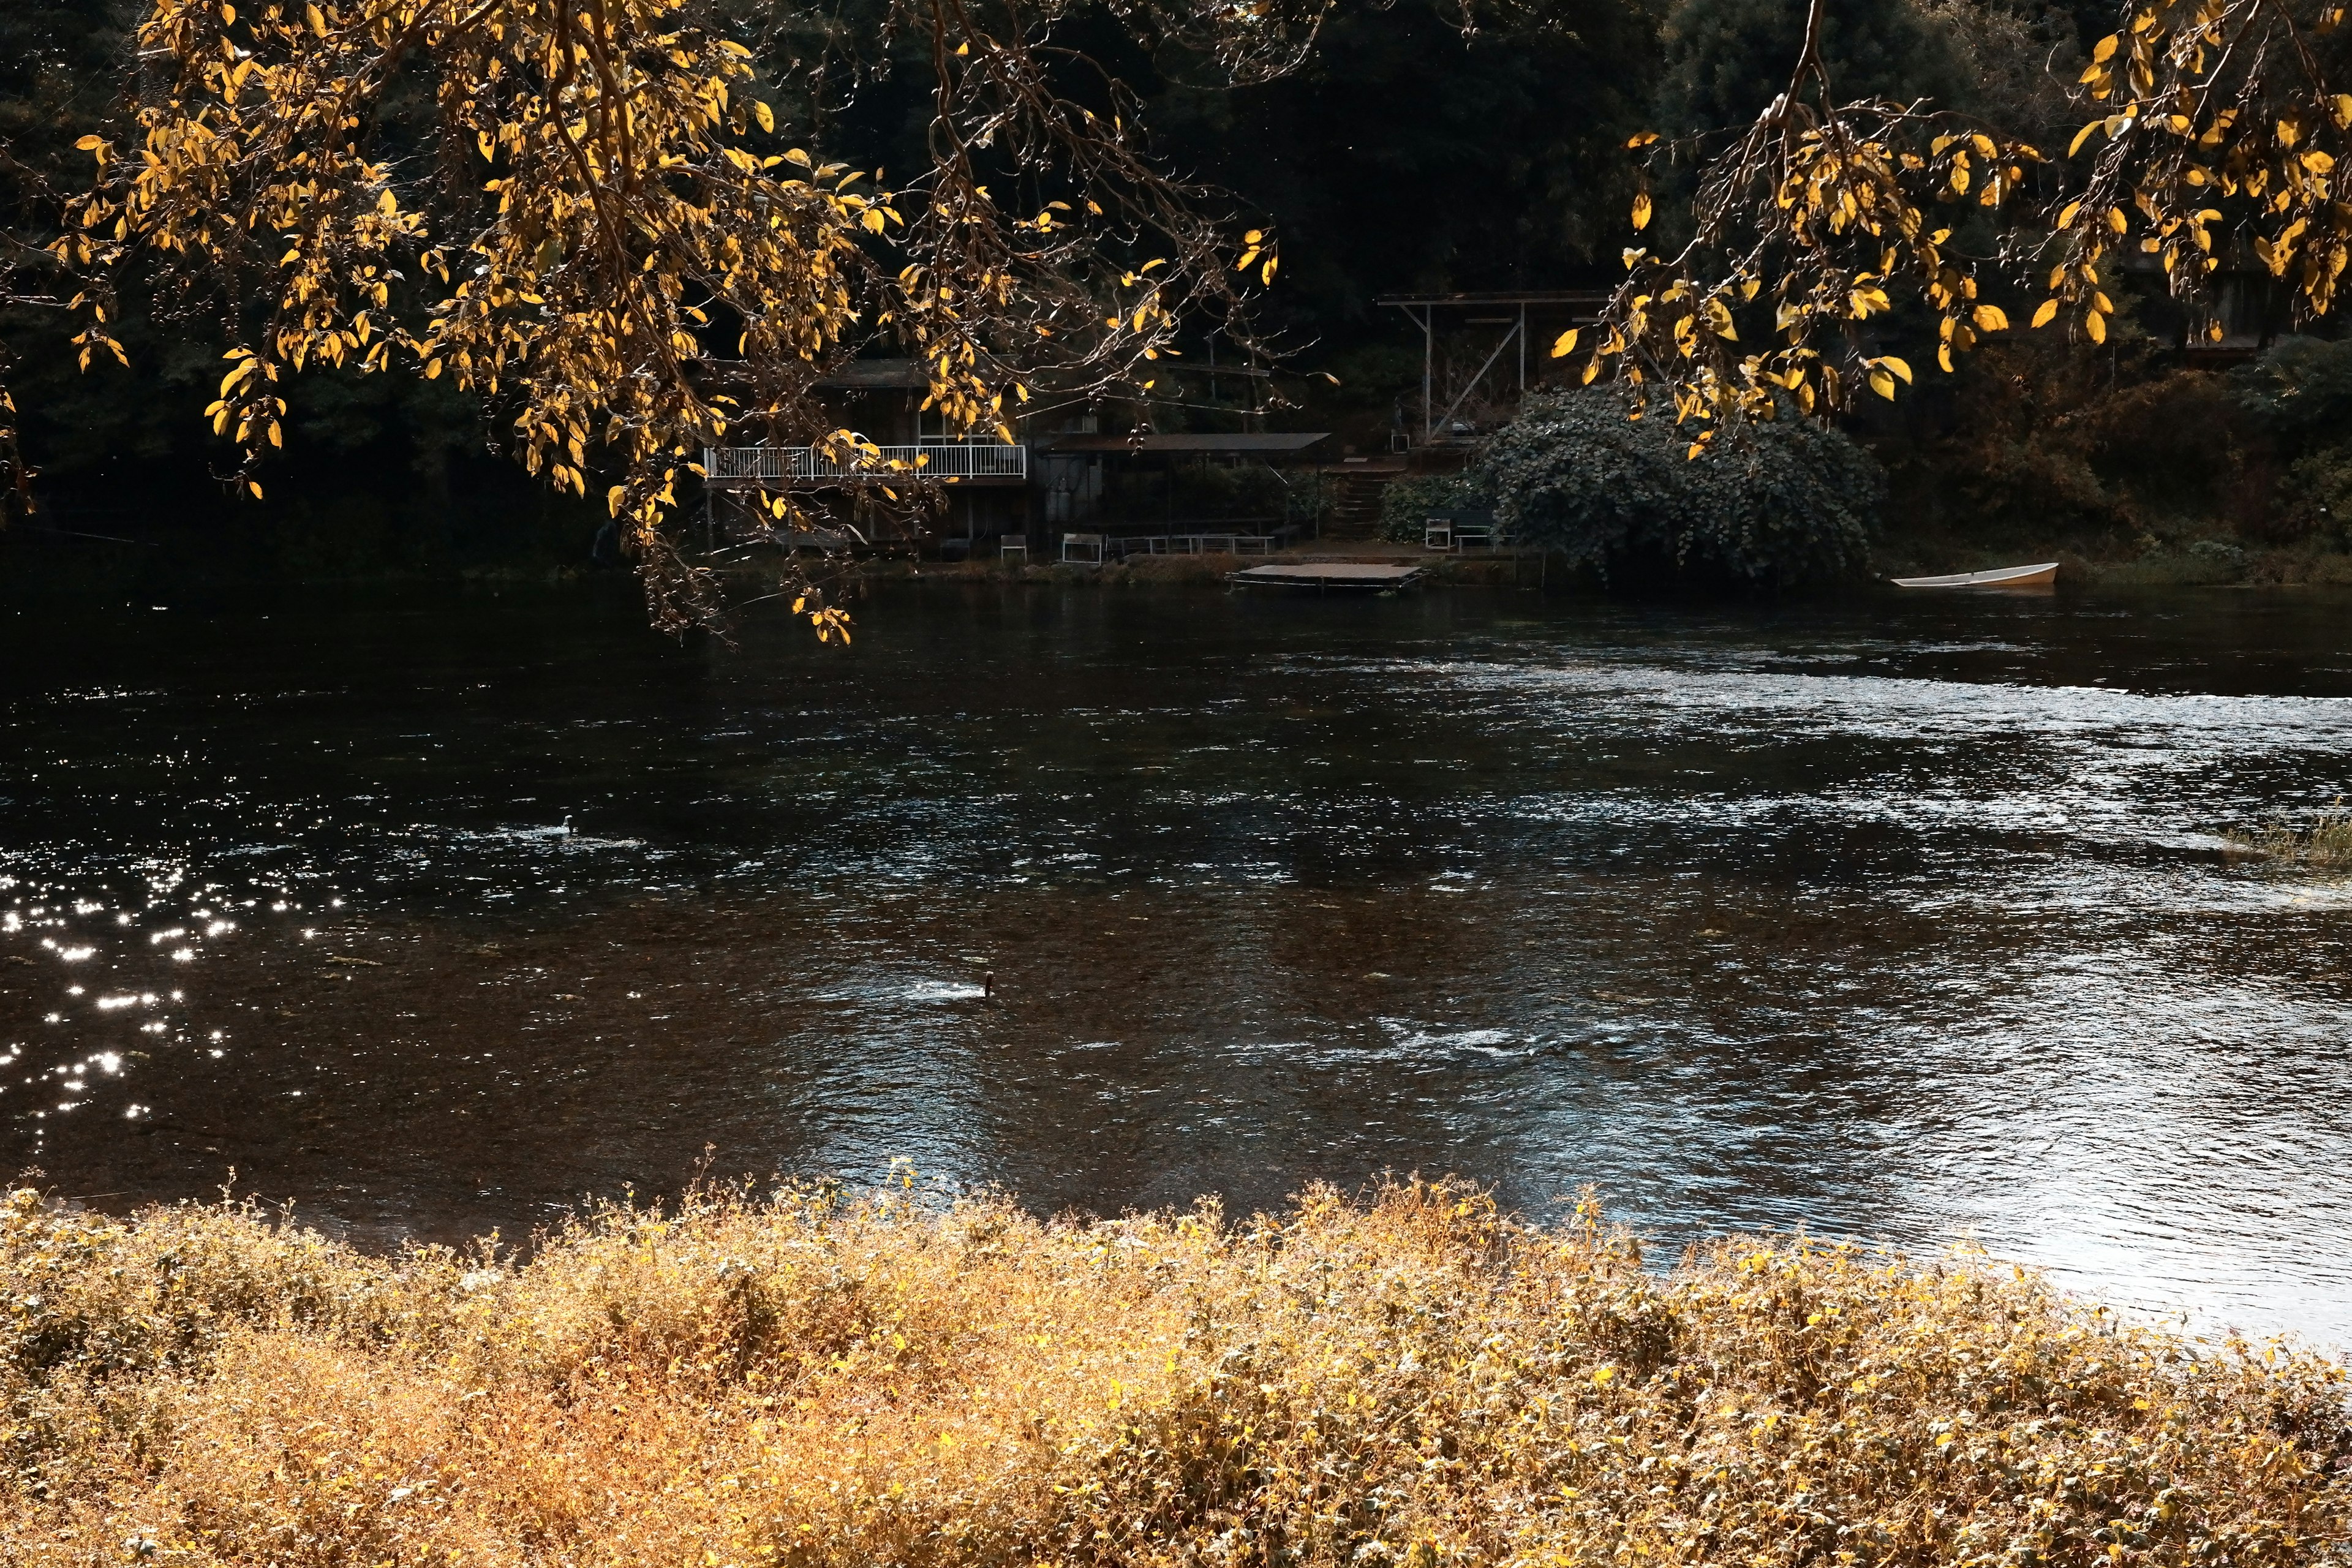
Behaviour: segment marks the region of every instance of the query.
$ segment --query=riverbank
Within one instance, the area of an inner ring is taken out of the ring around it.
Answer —
[[[1963,1258],[1931,1264],[1798,1241],[1725,1241],[1660,1276],[1587,1208],[1561,1231],[1528,1229],[1469,1188],[1410,1184],[1356,1205],[1316,1191],[1287,1214],[1230,1224],[1213,1207],[1120,1221],[1040,1223],[1005,1202],[701,1193],[670,1213],[608,1207],[562,1228],[526,1259],[498,1247],[370,1258],[242,1207],[180,1206],[122,1223],[58,1211],[20,1192],[0,1219],[0,1395],[10,1414],[0,1487],[0,1556],[30,1568],[95,1562],[540,1564],[1263,1564],[1879,1562],[2301,1565],[2331,1560],[2352,1531],[2352,1446],[2342,1368],[2294,1352],[2196,1345],[2058,1295],[2035,1275]]]
[[[604,580],[630,588],[626,571],[546,558],[420,566],[383,564],[360,573],[318,569],[256,570],[248,560],[215,558],[183,541],[174,548],[148,548],[127,542],[50,544],[20,531],[0,535],[0,605],[26,611],[134,604],[289,598],[322,592],[401,595],[430,590],[579,584]],[[2264,548],[2221,536],[2127,542],[2110,538],[2041,537],[2023,531],[1991,539],[1916,531],[1899,540],[1882,539],[1864,576],[1843,586],[1810,590],[1806,597],[1829,600],[1884,591],[1885,579],[2057,560],[2062,587],[2084,590],[2213,586],[2352,587],[2352,553],[2316,541]],[[1501,548],[1450,553],[1386,540],[1309,540],[1265,556],[1222,553],[1142,555],[1098,563],[1062,563],[1044,554],[1005,562],[982,540],[984,554],[961,561],[906,552],[836,558],[824,569],[849,583],[879,584],[912,578],[1061,584],[1215,586],[1245,566],[1314,560],[1407,562],[1423,569],[1425,584],[1601,594],[1608,584],[1541,552]],[[751,596],[773,586],[773,558],[735,553],[717,567]],[[1640,596],[1655,601],[1664,591],[1654,585]],[[1719,602],[1720,590],[1694,596]]]
[[[1097,564],[982,556],[963,561],[887,557],[858,561],[848,569],[855,581],[877,583],[915,578],[985,582],[1090,584],[1110,586],[1223,584],[1236,570],[1270,562],[1349,561],[1410,563],[1424,569],[1423,583],[1433,585],[1599,593],[1607,586],[1588,570],[1572,569],[1546,552],[1503,548],[1448,553],[1409,543],[1378,541],[1311,542],[1267,555],[1143,555]],[[2221,540],[2203,540],[2182,545],[2158,545],[2135,552],[2032,542],[1989,549],[1954,544],[1930,549],[1881,547],[1867,576],[1841,589],[1812,589],[1806,597],[1827,598],[1885,591],[1892,576],[1978,570],[2055,559],[2062,588],[2081,591],[2189,587],[2352,587],[2352,553],[2309,545],[2251,551]],[[754,568],[744,573],[746,581],[764,580]],[[1701,596],[1719,600],[1720,590]]]
[[[1318,562],[1355,562],[1411,564],[1423,569],[1422,583],[1459,586],[1536,588],[1550,583],[1571,586],[1575,577],[1538,553],[1505,549],[1451,553],[1376,541],[1311,542],[1265,554],[1143,554],[1099,563],[1005,559],[992,555],[964,560],[881,558],[857,563],[853,574],[861,581],[882,582],[912,578],[1043,584],[1091,583],[1112,586],[1158,584],[1197,586],[1225,585],[1235,573],[1264,564]]]

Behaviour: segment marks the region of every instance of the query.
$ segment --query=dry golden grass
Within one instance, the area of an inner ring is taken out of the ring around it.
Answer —
[[[235,1206],[163,1208],[127,1224],[57,1211],[21,1193],[0,1217],[0,1561],[8,1564],[572,1565],[1019,1568],[1045,1563],[1342,1568],[1636,1563],[2307,1564],[2344,1561],[2352,1481],[2342,1369],[2285,1350],[2198,1347],[2067,1301],[2030,1273],[1965,1262],[1920,1266],[1853,1248],[1733,1240],[1660,1276],[1589,1213],[1557,1232],[1522,1227],[1465,1188],[1408,1184],[1358,1205],[1316,1192],[1286,1215],[1229,1226],[1215,1213],[1044,1225],[995,1200],[927,1210],[908,1198],[701,1193],[669,1213],[615,1207],[582,1218],[519,1263],[428,1251],[373,1259]]]
[[[2324,812],[2305,827],[2293,828],[2281,825],[2257,830],[2231,830],[2224,836],[2238,848],[2284,860],[2326,868],[2352,866],[2352,813],[2339,805]]]

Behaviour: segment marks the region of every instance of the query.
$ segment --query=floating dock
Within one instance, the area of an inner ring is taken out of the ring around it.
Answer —
[[[1313,589],[1319,591],[1366,592],[1389,591],[1414,584],[1427,574],[1426,568],[1419,564],[1352,562],[1309,561],[1263,565],[1232,573],[1227,581],[1238,585]]]

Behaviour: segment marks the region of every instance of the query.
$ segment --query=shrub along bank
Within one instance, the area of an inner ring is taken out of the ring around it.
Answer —
[[[1045,1225],[997,1200],[929,1210],[900,1194],[847,1203],[822,1192],[697,1195],[670,1214],[614,1207],[566,1226],[526,1260],[434,1251],[373,1258],[237,1207],[165,1208],[127,1224],[53,1211],[22,1193],[0,1219],[0,1560],[14,1564],[490,1564],[1105,1565],[1780,1564],[2305,1565],[2342,1560],[2352,1500],[2343,1370],[2295,1352],[2197,1346],[2064,1300],[2030,1273],[1965,1261],[1928,1264],[1801,1241],[1727,1241],[1660,1275],[1587,1210],[1563,1230],[1528,1229],[1465,1188],[1411,1184],[1355,1205],[1318,1191],[1286,1215],[1229,1225],[1215,1212]]]
[[[1695,581],[1771,588],[1833,583],[1863,573],[1884,485],[1876,463],[1850,436],[1794,415],[1722,429],[1705,456],[1692,459],[1693,428],[1676,425],[1671,408],[1654,405],[1633,419],[1622,390],[1593,388],[1535,398],[1486,445],[1476,463],[1475,483],[1491,500],[1499,527],[1516,542],[1553,551],[1607,577]]]
[[[1636,417],[1623,390],[1593,388],[1531,396],[1517,417],[1487,438],[1463,474],[1415,477],[1391,485],[1383,498],[1383,531],[1395,539],[1419,539],[1422,518],[1439,511],[1488,512],[1509,543],[1549,552],[1610,583],[1772,589],[1823,585],[1858,577],[1865,569],[1885,483],[1877,465],[1861,445],[1842,431],[1796,416],[1723,430],[1704,458],[1692,459],[1693,427],[1676,424],[1670,408],[1652,406]]]

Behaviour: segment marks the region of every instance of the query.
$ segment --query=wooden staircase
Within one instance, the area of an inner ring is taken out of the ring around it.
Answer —
[[[1390,481],[1402,477],[1401,471],[1386,469],[1341,472],[1334,477],[1328,507],[1322,522],[1321,534],[1325,540],[1370,540],[1379,537],[1382,497]]]

